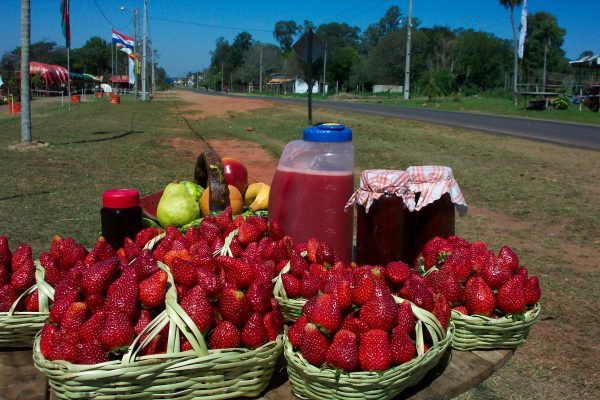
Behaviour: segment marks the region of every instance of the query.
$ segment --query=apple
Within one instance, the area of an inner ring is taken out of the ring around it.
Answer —
[[[248,173],[246,168],[243,164],[238,161],[230,157],[226,157],[221,159],[224,167],[224,171],[225,179],[228,185],[235,186],[243,196],[248,186]]]

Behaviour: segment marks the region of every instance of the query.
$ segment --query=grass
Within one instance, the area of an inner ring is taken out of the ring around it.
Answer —
[[[338,120],[353,129],[357,172],[369,168],[403,168],[415,164],[442,164],[451,166],[471,208],[466,217],[457,220],[458,233],[470,240],[484,239],[496,251],[505,243],[514,248],[530,271],[540,277],[543,292],[542,313],[527,342],[503,368],[483,384],[463,395],[461,399],[536,398],[593,399],[600,389],[596,364],[600,350],[595,340],[600,334],[600,319],[596,311],[600,276],[595,255],[600,248],[600,190],[597,186],[600,173],[600,153],[543,143],[409,121],[329,111],[318,108],[314,120]],[[114,187],[136,187],[144,193],[151,193],[163,188],[170,180],[189,178],[192,168],[183,149],[174,149],[167,141],[175,137],[202,139],[239,139],[257,142],[278,157],[287,141],[298,139],[305,124],[305,110],[301,107],[282,105],[249,113],[232,113],[225,119],[184,120],[177,110],[178,101],[170,97],[142,104],[122,97],[122,104],[114,107],[105,100],[82,103],[69,110],[53,104],[33,108],[33,138],[50,143],[49,147],[21,152],[7,149],[20,140],[20,120],[0,112],[0,169],[4,172],[0,181],[0,234],[9,235],[11,248],[22,242],[30,242],[36,254],[47,249],[54,234],[69,235],[88,246],[96,240],[99,224],[100,195],[103,190]]]

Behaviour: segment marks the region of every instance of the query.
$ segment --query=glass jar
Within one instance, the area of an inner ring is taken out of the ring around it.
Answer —
[[[314,127],[306,128],[303,133],[303,140],[292,141],[286,145],[279,161],[271,186],[269,200],[269,217],[279,222],[287,234],[298,242],[304,242],[311,238],[315,238],[328,244],[343,262],[350,263],[352,256],[353,211],[344,211],[345,202],[353,194],[354,174],[354,147],[352,141],[352,131],[340,124],[321,124]]]
[[[140,199],[139,192],[134,189],[113,189],[103,192],[103,206],[101,209],[101,217],[102,235],[106,240],[114,249],[118,249],[122,247],[126,237],[134,239],[136,235],[142,228],[142,210],[140,206]]]
[[[408,176],[405,171],[387,170],[367,170],[362,172],[361,177],[360,187],[348,203],[348,207],[355,203],[357,210],[356,258],[357,264],[384,265],[389,262],[402,260],[406,249],[408,224],[406,223],[407,211],[404,201],[403,196],[408,188]]]

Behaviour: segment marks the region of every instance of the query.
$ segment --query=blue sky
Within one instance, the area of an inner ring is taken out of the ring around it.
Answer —
[[[159,64],[165,68],[170,76],[176,76],[207,67],[210,61],[210,52],[217,38],[222,36],[231,41],[242,30],[248,30],[256,40],[275,43],[271,32],[276,21],[290,19],[300,22],[306,19],[313,21],[316,25],[329,22],[345,22],[363,29],[369,24],[378,21],[390,6],[398,5],[405,16],[408,10],[408,0],[393,1],[359,0],[332,1],[328,0],[278,1],[252,1],[148,0],[149,29],[151,37],[160,55]],[[498,0],[413,0],[413,15],[420,18],[424,27],[440,25],[456,28],[470,28],[491,32],[502,38],[512,38],[508,12],[500,5]],[[530,12],[546,11],[556,16],[560,25],[567,31],[563,48],[569,58],[575,58],[585,50],[600,52],[600,0],[528,0]],[[132,8],[142,9],[142,0],[71,0],[71,19],[72,47],[80,47],[90,36],[97,35],[109,40],[111,24],[130,36],[134,28],[131,22]],[[32,41],[49,40],[63,43],[60,25],[59,0],[31,0],[32,16]],[[20,0],[0,0],[0,55],[20,44]],[[210,26],[175,23],[164,19],[201,24]]]

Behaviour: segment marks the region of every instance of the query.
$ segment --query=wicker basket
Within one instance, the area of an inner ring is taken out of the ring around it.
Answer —
[[[514,348],[523,344],[526,340],[532,326],[539,314],[541,308],[538,302],[532,309],[523,314],[523,318],[518,318],[515,316],[508,316],[496,319],[483,316],[475,315],[469,316],[453,310],[451,320],[455,326],[455,334],[451,345],[453,349],[461,350]]]
[[[286,335],[284,342],[284,354],[288,363],[288,373],[293,393],[301,399],[356,400],[362,399],[369,400],[391,399],[395,397],[405,389],[418,383],[430,369],[436,366],[450,345],[455,327],[451,324],[445,333],[438,320],[429,312],[419,308],[411,303],[413,312],[417,319],[416,331],[417,335],[417,357],[406,363],[381,372],[362,372],[340,373],[328,368],[320,369],[307,362],[298,351],[294,351]],[[424,354],[423,341],[424,328],[428,331],[435,344]]]
[[[0,312],[0,349],[8,349],[31,348],[36,334],[41,330],[49,315],[49,300],[53,299],[54,289],[44,281],[45,271],[37,259],[35,262],[36,270],[35,274],[36,280],[36,284],[24,292],[13,304],[9,312]],[[37,289],[38,290],[39,312],[19,312],[15,311],[18,304],[28,295]]]
[[[154,319],[136,339],[122,359],[93,365],[78,365],[63,361],[47,361],[40,352],[40,335],[36,336],[33,354],[35,366],[48,377],[51,388],[58,399],[147,399],[151,398],[170,399],[224,399],[242,396],[257,396],[267,387],[282,349],[282,336],[254,350],[240,349],[208,350],[203,336],[183,309],[178,305],[172,276],[165,264],[158,264],[168,272],[169,287],[165,299],[166,309]],[[168,324],[169,328],[167,354],[140,356],[139,352]],[[180,332],[189,340],[194,350],[180,352]]]
[[[286,322],[292,323],[296,321],[302,312],[302,308],[305,304],[307,300],[303,298],[292,299],[288,298],[287,294],[283,285],[282,279],[282,275],[290,271],[290,264],[289,262],[273,280],[274,284],[275,283],[273,292],[274,296],[279,303]],[[306,256],[307,252],[302,252],[301,256]]]

